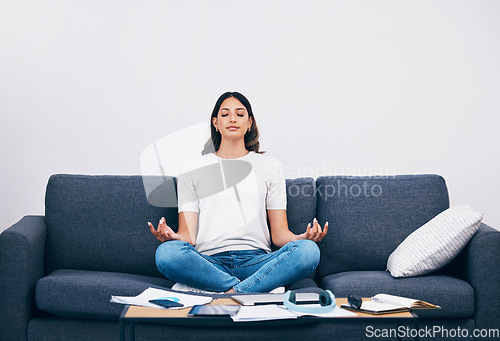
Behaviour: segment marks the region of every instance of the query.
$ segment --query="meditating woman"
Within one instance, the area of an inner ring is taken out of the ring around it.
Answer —
[[[268,292],[279,287],[289,285],[311,274],[319,263],[320,253],[316,243],[321,241],[327,233],[328,223],[322,229],[316,219],[305,227],[305,232],[297,236],[288,229],[286,210],[286,188],[280,161],[259,151],[259,135],[254,115],[250,104],[246,97],[237,92],[226,92],[217,100],[211,116],[211,135],[193,171],[184,173],[178,180],[178,202],[179,222],[177,234],[167,225],[163,217],[156,228],[148,221],[152,234],[163,243],[156,250],[156,264],[159,271],[171,280],[189,287],[215,292]],[[271,253],[271,241],[280,249]]]

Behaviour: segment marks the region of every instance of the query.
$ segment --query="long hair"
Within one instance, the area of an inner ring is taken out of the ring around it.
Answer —
[[[230,97],[234,97],[242,103],[248,112],[249,117],[252,117],[252,121],[249,132],[248,130],[244,136],[245,148],[249,151],[254,151],[261,154],[265,152],[259,152],[260,145],[259,138],[259,134],[256,121],[249,101],[245,96],[238,92],[226,92],[220,96],[215,105],[210,119],[211,133],[211,137],[207,141],[202,152],[202,155],[218,151],[222,137],[220,133],[215,128],[212,122],[213,117],[217,117],[220,108],[224,100]]]

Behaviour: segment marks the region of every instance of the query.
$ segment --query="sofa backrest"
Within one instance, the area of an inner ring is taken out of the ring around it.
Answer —
[[[147,222],[150,221],[156,227],[160,218],[164,215],[168,225],[177,231],[178,223],[177,207],[167,208],[151,206],[147,201],[142,176],[97,176],[75,175],[52,175],[49,180],[46,191],[45,216],[47,227],[46,272],[49,273],[57,269],[72,269],[121,272],[161,277],[155,266],[155,250],[160,243],[150,232]]]
[[[150,203],[166,206],[173,206],[171,200],[162,200],[168,190],[175,192],[175,187],[157,186],[163,193],[150,189],[156,185],[154,179],[150,178],[144,182],[142,176],[97,176],[75,175],[54,175],[49,178],[46,193],[46,205],[45,216],[47,227],[46,272],[50,273],[57,269],[71,269],[121,272],[161,277],[155,266],[155,251],[160,243],[151,234],[146,222],[151,221],[155,227],[162,216],[166,218],[167,224],[177,231],[178,225],[177,207],[164,208],[151,205]],[[287,216],[290,228],[295,233],[303,233],[307,224],[315,217],[316,209],[315,180],[311,178],[286,179],[287,191]]]
[[[286,179],[287,207],[287,220],[290,231],[296,234],[300,234],[305,232],[308,223],[312,222],[316,214],[316,190],[315,181],[313,178],[305,177],[306,178]]]
[[[316,181],[317,193],[317,217],[320,223],[329,222],[328,234],[319,245],[321,252],[321,260],[317,270],[320,277],[345,271],[368,270],[385,270],[388,257],[397,246],[413,231],[449,207],[449,201],[447,189],[444,179],[437,175],[399,175],[395,176],[373,176],[369,177],[359,176],[337,176],[319,177]]]

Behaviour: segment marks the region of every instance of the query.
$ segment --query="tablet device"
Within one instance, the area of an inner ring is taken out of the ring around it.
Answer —
[[[238,305],[195,305],[189,312],[186,316],[232,316],[238,313],[240,306]]]

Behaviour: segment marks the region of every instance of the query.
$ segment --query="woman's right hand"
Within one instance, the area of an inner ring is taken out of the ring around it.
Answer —
[[[149,227],[151,232],[159,241],[164,242],[172,240],[181,240],[180,236],[176,233],[166,224],[165,219],[166,218],[162,217],[159,222],[157,231],[154,227],[151,222],[148,222]]]

